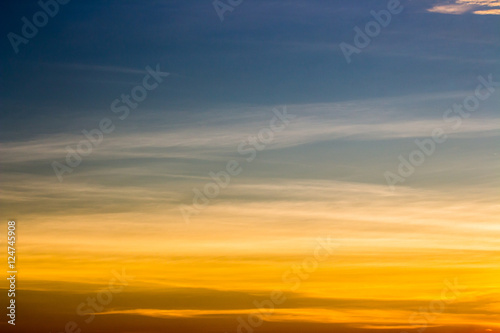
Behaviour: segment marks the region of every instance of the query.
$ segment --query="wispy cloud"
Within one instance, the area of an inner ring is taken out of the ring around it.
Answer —
[[[360,141],[428,137],[434,128],[443,127],[448,135],[455,137],[490,137],[499,135],[500,124],[487,114],[476,115],[465,120],[458,129],[453,129],[450,122],[444,122],[441,116],[446,109],[438,109],[416,119],[406,105],[406,101],[411,101],[415,110],[432,109],[426,104],[433,100],[442,101],[465,95],[465,93],[409,96],[402,98],[391,98],[352,102],[293,105],[288,106],[289,113],[297,117],[284,134],[280,133],[266,149],[273,150],[294,147],[306,144],[336,140]],[[215,113],[199,115],[191,124],[180,123],[169,124],[168,116],[143,122],[145,127],[139,127],[135,124],[120,133],[108,135],[86,160],[102,160],[160,158],[215,160],[235,152],[239,144],[268,124],[272,107],[258,107],[246,109],[219,111]],[[20,163],[30,161],[45,161],[53,159],[63,159],[66,155],[65,147],[75,145],[85,137],[80,134],[58,133],[34,140],[0,143],[0,148],[3,156],[2,163]],[[153,121],[155,128],[150,128]]]
[[[471,13],[481,15],[500,15],[500,1],[496,0],[458,0],[451,2],[449,1],[445,3],[439,3],[427,10],[430,12],[445,14],[451,14],[458,15],[467,13]]]
[[[142,74],[146,73],[146,70],[142,69],[131,68],[114,66],[104,65],[95,65],[76,63],[58,63],[54,64],[46,63],[47,66],[59,68],[69,70],[86,71],[97,72],[116,73],[127,74]]]

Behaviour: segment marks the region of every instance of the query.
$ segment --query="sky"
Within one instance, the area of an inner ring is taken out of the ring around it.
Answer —
[[[17,221],[17,267],[16,326],[0,321],[1,332],[222,332],[475,333],[500,332],[500,240],[499,207],[500,2],[495,0],[326,1],[312,0],[196,0],[22,1],[3,3],[0,87],[0,190],[1,248],[7,249],[7,221]],[[8,283],[1,285],[2,304],[7,304]],[[8,254],[2,250],[1,260],[6,264]]]

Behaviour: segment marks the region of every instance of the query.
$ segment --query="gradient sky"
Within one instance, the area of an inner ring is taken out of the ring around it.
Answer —
[[[500,85],[470,115],[459,123],[442,120],[447,110],[475,93],[479,76],[500,82],[500,2],[492,0],[402,1],[403,9],[348,65],[339,44],[353,42],[356,26],[363,28],[373,19],[369,11],[387,9],[387,1],[281,1],[245,0],[220,20],[212,1],[71,1],[15,53],[7,37],[8,32],[21,33],[23,15],[30,19],[40,8],[36,1],[16,1],[2,6],[0,159],[1,221],[18,221],[18,325],[14,328],[2,319],[1,332],[63,332],[67,322],[74,321],[85,332],[238,332],[239,318],[246,318],[275,290],[282,290],[287,299],[258,327],[252,328],[255,332],[464,332],[500,332],[499,113]],[[116,128],[60,183],[54,172],[52,162],[64,163],[67,146],[73,147],[104,118],[111,119]],[[392,189],[386,184],[385,172],[397,173],[400,155],[407,159],[416,148],[415,140],[428,140],[437,127],[448,136],[413,174]],[[209,173],[224,170],[229,160],[236,160],[243,170],[186,224],[179,207],[192,207],[194,192],[212,181]],[[143,82],[146,66],[170,73],[124,121],[109,109],[113,101]],[[88,323],[76,312],[80,304],[107,287],[114,274],[124,270],[134,278]],[[250,163],[237,147],[260,132],[284,107],[293,118]],[[319,240],[329,238],[337,247],[306,276],[287,273],[314,256]],[[450,283],[463,286],[441,311],[429,313]],[[2,304],[6,303],[6,289],[1,289]]]

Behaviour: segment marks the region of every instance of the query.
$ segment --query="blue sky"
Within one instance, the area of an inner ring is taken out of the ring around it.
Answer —
[[[2,135],[6,135],[12,127],[32,120],[50,127],[45,117],[53,119],[60,126],[71,126],[72,119],[104,112],[114,96],[127,89],[139,79],[140,74],[121,72],[120,69],[143,70],[145,66],[159,63],[164,70],[173,73],[167,83],[148,99],[145,107],[167,113],[176,107],[191,112],[222,106],[320,103],[422,93],[466,90],[474,87],[474,79],[478,74],[498,73],[498,15],[451,15],[426,12],[435,2],[427,1],[403,2],[404,10],[392,20],[361,54],[353,56],[353,63],[347,66],[339,47],[340,42],[353,43],[354,26],[364,26],[371,18],[369,11],[385,9],[385,2],[375,1],[347,2],[311,1],[306,4],[300,1],[245,1],[232,12],[226,12],[224,23],[220,21],[210,1],[157,1],[144,3],[135,1],[80,2],[74,1],[61,7],[60,12],[16,55],[5,37],[2,46],[2,101],[4,117]],[[22,23],[20,18],[34,13],[39,9],[35,2],[26,1],[8,5],[10,14],[2,22],[2,31],[19,33]],[[39,130],[31,128],[32,135]],[[57,131],[56,127],[45,131]]]
[[[117,118],[110,110],[111,102],[142,81],[146,66],[159,67],[170,74],[127,119],[116,124],[116,131],[106,137],[103,144],[82,165],[81,170],[115,163],[98,154],[107,154],[106,145],[117,154],[127,151],[138,136],[152,137],[141,146],[152,149],[148,156],[119,156],[123,163],[141,166],[164,162],[155,149],[187,150],[180,160],[173,159],[170,168],[189,171],[203,178],[215,159],[225,159],[228,153],[235,153],[237,142],[265,122],[274,106],[287,105],[298,117],[296,132],[289,132],[281,145],[272,146],[245,176],[279,176],[345,179],[375,183],[383,182],[382,172],[398,163],[397,156],[412,149],[414,137],[426,137],[441,121],[445,110],[472,93],[478,84],[477,76],[499,77],[499,15],[474,15],[477,6],[429,1],[402,2],[403,12],[392,16],[391,22],[348,64],[339,46],[343,42],[354,45],[354,26],[364,28],[373,18],[369,12],[384,10],[388,3],[379,1],[346,2],[316,1],[245,1],[225,15],[222,23],[210,1],[133,1],[81,2],[73,1],[59,7],[59,12],[16,54],[6,37],[2,45],[2,139],[13,152],[39,148],[40,154],[31,154],[34,165],[24,167],[36,173],[51,174],[50,160],[65,158],[63,147],[79,141],[82,130],[95,128],[102,117]],[[469,138],[474,147],[456,156],[457,160],[467,159],[495,144],[493,119],[497,117],[498,96],[494,94],[454,135]],[[22,16],[30,17],[40,9],[36,3],[26,1],[8,5],[10,14],[2,23],[2,31],[20,33]],[[451,160],[459,141],[452,141],[445,144],[436,166]],[[313,161],[305,172],[296,160],[303,161],[305,155]],[[268,165],[285,163],[291,162],[284,173]],[[330,163],[346,164],[331,171],[323,166]],[[373,167],[361,167],[367,159]]]

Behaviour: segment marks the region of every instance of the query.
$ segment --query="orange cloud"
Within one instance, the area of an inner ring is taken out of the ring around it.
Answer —
[[[500,9],[491,7],[500,7],[500,1],[496,0],[458,0],[453,3],[438,4],[427,10],[430,12],[445,14],[451,14],[458,15],[468,13],[483,15],[500,15]]]

